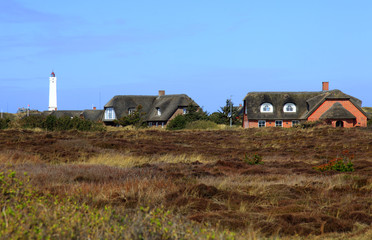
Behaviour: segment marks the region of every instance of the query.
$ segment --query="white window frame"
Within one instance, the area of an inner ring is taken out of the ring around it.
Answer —
[[[275,120],[275,127],[283,127],[283,120]],[[279,122],[280,124],[281,125],[278,124]]]
[[[108,120],[112,120],[116,119],[116,116],[114,108],[106,108],[105,111],[105,119]]]
[[[164,122],[162,122],[162,128],[164,128]]]
[[[286,103],[283,107],[283,112],[296,112],[296,105],[293,103]],[[288,111],[287,108],[290,107],[292,108],[292,111]]]
[[[292,127],[293,127],[297,125],[299,125],[300,121],[298,120],[292,120]],[[297,123],[294,123],[295,122]]]
[[[258,126],[259,128],[264,127],[266,127],[266,120],[258,120]],[[263,121],[264,125],[262,126],[260,126],[260,121],[262,123]]]
[[[128,111],[128,115],[130,115],[134,113],[135,112],[135,108],[129,108]]]
[[[157,115],[160,116],[161,116],[161,111],[159,107],[155,108],[157,109]]]
[[[265,113],[272,113],[273,111],[273,105],[270,103],[263,103],[262,105],[261,103],[260,112]],[[265,109],[268,107],[269,107],[269,110]]]
[[[183,108],[183,114],[187,114],[187,108]]]

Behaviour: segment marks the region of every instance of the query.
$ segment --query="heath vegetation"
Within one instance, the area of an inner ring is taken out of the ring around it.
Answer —
[[[345,129],[320,126],[313,128],[296,128],[290,129],[274,128],[258,129],[165,131],[149,130],[87,131],[69,130],[55,131],[19,129],[0,130],[0,211],[0,238],[5,239],[154,239],[367,239],[372,239],[372,133],[370,129]]]

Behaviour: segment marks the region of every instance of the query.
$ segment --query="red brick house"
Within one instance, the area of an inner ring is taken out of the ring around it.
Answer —
[[[323,87],[322,91],[316,92],[251,92],[244,98],[243,115],[243,128],[266,127],[291,127],[305,121],[313,121],[322,120],[335,127],[344,127],[348,128],[355,127],[367,127],[367,114],[361,109],[361,100],[346,94],[338,90],[329,90],[329,82],[323,82]]]

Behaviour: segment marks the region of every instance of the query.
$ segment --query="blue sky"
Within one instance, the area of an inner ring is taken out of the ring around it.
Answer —
[[[372,106],[372,1],[331,1],[321,0],[297,1],[278,0],[256,1],[241,0],[233,1],[202,0],[176,1],[154,1],[94,0],[84,1],[0,0],[0,107],[3,111],[16,112],[18,107],[26,107],[29,103],[32,109],[47,110],[48,102],[49,74],[54,70],[58,79],[58,110],[90,109],[93,105],[100,108],[115,95],[156,95],[161,88],[168,94],[186,93],[209,112],[215,112],[230,96],[237,106],[249,91],[320,91],[322,81],[330,81],[330,89],[339,89],[362,100],[364,106]]]

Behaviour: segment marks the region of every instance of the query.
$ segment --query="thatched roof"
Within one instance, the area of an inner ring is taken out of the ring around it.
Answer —
[[[248,119],[266,119],[266,120],[307,119],[326,99],[349,99],[362,113],[366,115],[361,107],[361,100],[346,94],[338,90],[329,90],[331,91],[309,92],[250,92],[244,99],[247,103],[247,111]],[[264,113],[260,112],[260,106],[265,102],[273,104],[273,112],[269,113]],[[283,106],[287,103],[294,103],[296,106],[296,112],[283,112]]]
[[[335,90],[320,92],[323,94],[320,94],[314,98],[308,100],[309,104],[310,102],[312,103],[309,108],[309,111],[301,118],[305,119],[309,117],[324,101],[328,99],[337,100],[350,100],[351,103],[366,116],[368,116],[366,114],[361,107],[362,101],[356,98],[346,94],[339,90],[335,89]]]
[[[66,117],[80,117],[80,116],[82,112],[81,110],[60,110],[56,111],[53,111],[49,114],[58,118],[64,117],[68,116]]]
[[[264,119],[271,120],[279,119],[283,120],[288,119],[300,119],[302,115],[308,111],[307,106],[307,100],[316,96],[319,95],[319,92],[250,92],[245,98],[247,105],[247,114],[249,119]],[[273,106],[273,113],[261,113],[260,108],[263,103],[271,103]],[[294,103],[296,106],[296,112],[283,112],[283,106],[287,103]]]
[[[84,110],[82,113],[82,114],[85,120],[86,119],[92,121],[102,121],[103,117],[103,115],[104,111],[102,110]]]
[[[356,117],[343,107],[341,103],[337,102],[336,102],[323,114],[321,115],[320,119],[355,119]]]
[[[179,94],[175,95],[152,96],[130,95],[119,95],[112,98],[103,108],[114,108],[117,120],[118,119],[128,115],[129,109],[136,109],[140,104],[142,107],[142,112],[146,113],[145,118],[148,121],[168,121],[177,109],[182,107],[186,107],[192,104],[198,106],[192,99],[185,94]],[[161,116],[157,115],[157,108],[160,108]]]

